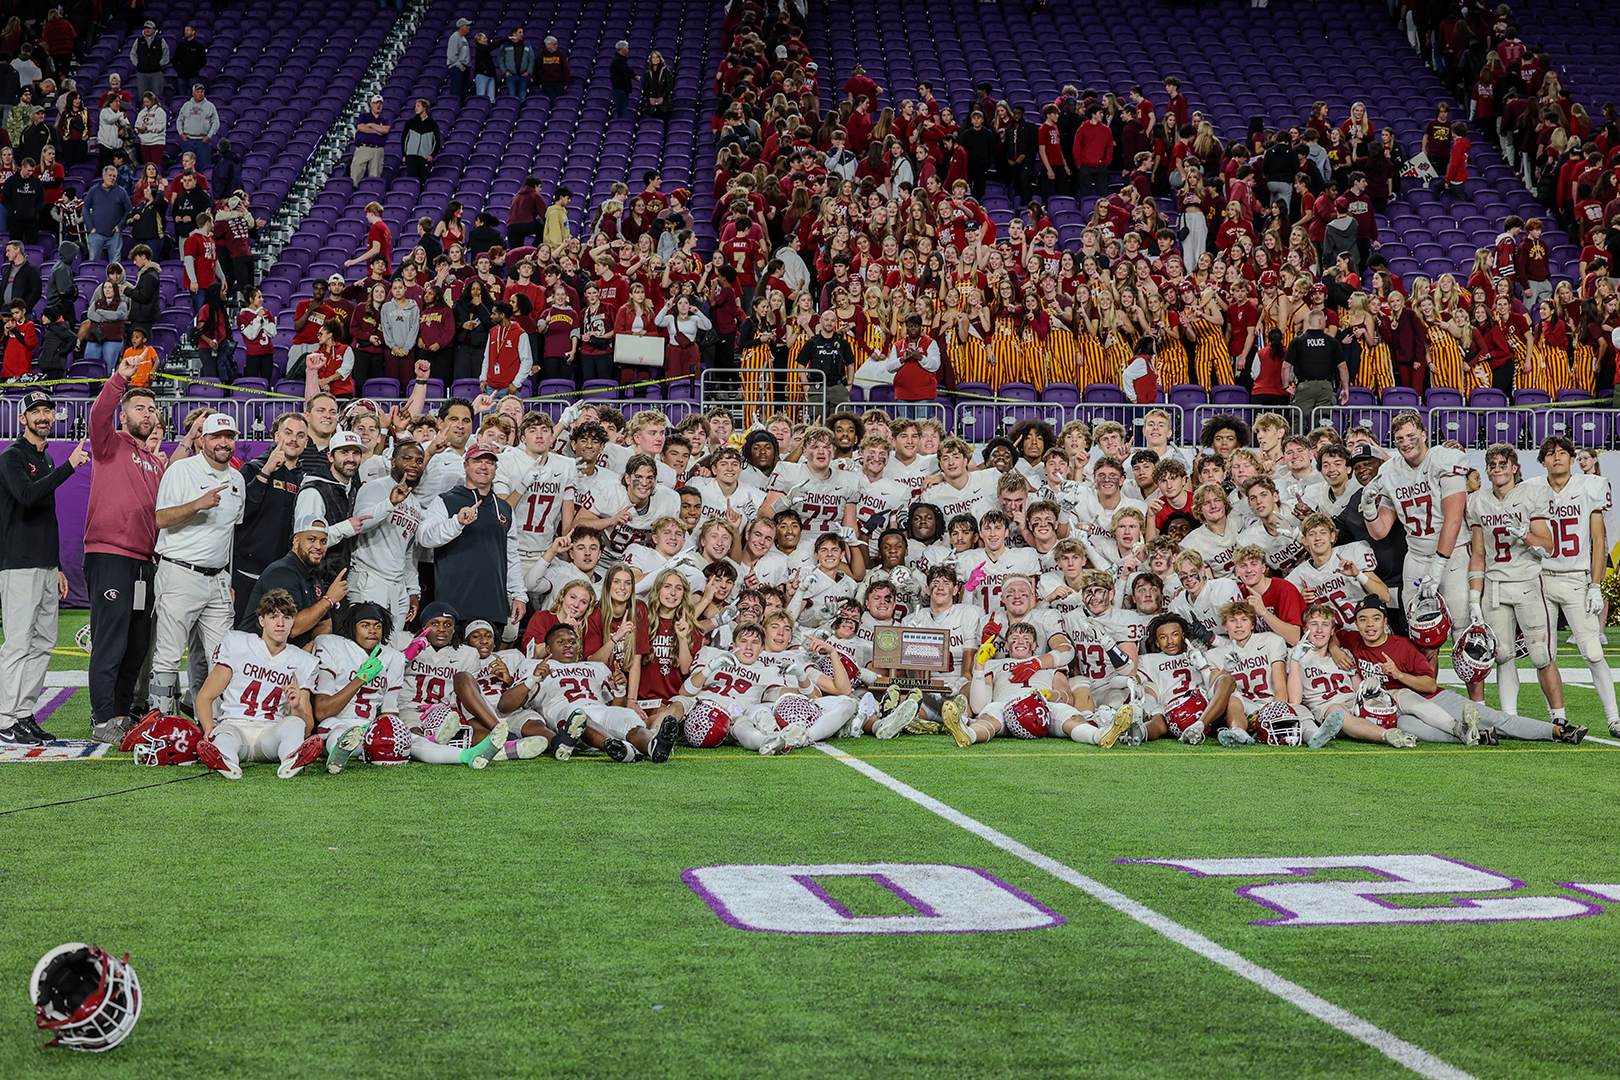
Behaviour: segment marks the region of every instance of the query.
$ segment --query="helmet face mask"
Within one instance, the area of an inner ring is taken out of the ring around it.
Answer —
[[[1470,626],[1459,636],[1452,653],[1452,666],[1458,677],[1465,683],[1479,682],[1487,676],[1495,665],[1498,653],[1498,642],[1493,632],[1486,626]]]
[[[74,942],[61,945],[45,954],[36,965],[30,980],[30,996],[35,1005],[37,1026],[56,1035],[50,1044],[88,1052],[104,1052],[120,1044],[134,1028],[141,1011],[140,983],[126,955],[121,960],[94,946]]]
[[[1283,702],[1271,702],[1261,708],[1255,717],[1256,741],[1269,745],[1300,746],[1304,741],[1301,721],[1293,706]]]
[[[1416,647],[1427,649],[1437,649],[1444,645],[1451,633],[1452,624],[1444,601],[1439,595],[1429,597],[1415,596],[1409,605],[1408,614],[1409,638]]]

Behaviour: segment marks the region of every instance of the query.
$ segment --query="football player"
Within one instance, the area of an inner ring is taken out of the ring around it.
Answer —
[[[980,647],[986,620],[984,613],[975,605],[959,601],[959,578],[955,568],[949,565],[933,566],[926,575],[927,606],[907,617],[903,625],[944,630],[950,633],[950,653],[953,658],[960,658],[960,664],[950,672],[930,674],[930,679],[937,678],[945,684],[953,695],[962,693],[972,669],[975,651]]]
[[[1194,511],[1202,524],[1180,540],[1182,550],[1200,555],[1202,565],[1207,566],[1213,576],[1230,578],[1232,572],[1231,552],[1237,546],[1242,530],[1240,522],[1231,513],[1231,502],[1220,483],[1202,483],[1194,493]]]
[[[731,654],[707,646],[701,650],[679,695],[653,714],[649,726],[671,716],[682,722],[683,732],[689,746],[697,747],[716,746],[740,727],[735,722],[763,702],[766,692],[785,688],[788,682],[774,663],[764,658],[765,632],[761,624],[740,624],[733,633]],[[750,724],[739,742],[747,748],[758,750],[766,737]]]
[[[1234,693],[1237,684],[1231,675],[1214,667],[1206,655],[1192,645],[1188,621],[1180,614],[1170,613],[1156,617],[1147,627],[1144,649],[1138,660],[1138,678],[1142,681],[1147,699],[1144,708],[1149,715],[1143,734],[1144,741],[1173,735],[1185,744],[1196,745],[1204,740],[1206,731],[1213,726],[1248,728],[1243,706]]]
[[[465,764],[474,769],[483,769],[505,746],[508,726],[493,714],[473,677],[481,665],[476,651],[463,643],[456,626],[457,614],[450,604],[440,601],[429,605],[423,612],[424,630],[404,651],[406,659],[404,692],[400,699],[400,715],[412,731],[411,759],[428,763]],[[450,745],[464,725],[472,727],[475,744],[462,750]]]
[[[1239,536],[1240,545],[1255,545],[1261,548],[1272,573],[1285,576],[1306,556],[1297,523],[1281,512],[1277,486],[1269,477],[1259,477],[1249,481],[1243,490],[1254,520]]]
[[[349,580],[351,601],[376,603],[390,613],[390,622],[400,637],[387,643],[397,648],[410,640],[401,627],[414,616],[420,597],[415,537],[423,509],[414,489],[424,469],[425,453],[421,445],[407,442],[396,447],[389,473],[364,483],[355,499],[355,517],[366,520],[356,537]]]
[[[1170,603],[1170,611],[1183,617],[1197,632],[1194,636],[1206,641],[1213,641],[1221,632],[1220,610],[1227,604],[1245,599],[1242,589],[1232,577],[1213,578],[1212,572],[1197,551],[1185,550],[1174,558],[1175,571],[1183,587],[1182,592]],[[1230,571],[1230,549],[1224,554]]]
[[[1304,633],[1301,641],[1288,653],[1287,676],[1288,702],[1304,706],[1322,726],[1313,738],[1320,738],[1320,731],[1336,728],[1349,738],[1367,742],[1383,742],[1394,748],[1411,748],[1419,741],[1413,735],[1397,727],[1395,709],[1379,713],[1377,722],[1362,713],[1362,699],[1357,692],[1363,680],[1354,670],[1345,671],[1330,653],[1337,618],[1333,609],[1321,604],[1311,604],[1305,611]]]
[[[761,489],[741,482],[743,462],[741,454],[736,448],[727,446],[717,451],[712,460],[712,477],[697,477],[688,482],[685,490],[696,490],[701,496],[702,513],[705,518],[717,518],[729,521],[738,526],[755,518],[766,496]]]
[[[1281,700],[1288,688],[1286,660],[1290,646],[1278,634],[1263,630],[1257,633],[1258,617],[1253,603],[1235,602],[1223,607],[1221,613],[1228,642],[1210,652],[1211,661],[1232,676],[1236,685],[1234,694],[1263,741],[1271,742],[1272,726],[1280,720],[1290,720],[1298,724],[1302,738],[1311,749],[1321,748],[1336,736],[1342,724],[1338,717],[1321,725],[1308,710]],[[1224,728],[1217,733],[1223,746],[1249,745],[1257,740],[1247,730]]]
[[[618,485],[606,484],[597,488],[594,504],[589,510],[580,509],[576,522],[602,531],[605,550],[620,557],[635,543],[642,542],[655,523],[667,517],[679,521],[680,498],[673,490],[657,483],[657,459],[645,453],[637,453],[628,459]]]
[[[575,461],[549,450],[553,435],[551,423],[544,413],[530,413],[521,421],[519,433],[520,445],[502,452],[493,486],[494,493],[513,506],[513,534],[526,579],[559,534],[566,534],[572,527],[571,513],[565,514],[567,490],[575,481],[577,467]]]
[[[1325,604],[1334,610],[1341,630],[1353,625],[1356,606],[1364,596],[1373,595],[1386,604],[1392,601],[1391,592],[1375,572],[1376,556],[1368,545],[1358,541],[1336,546],[1339,526],[1326,513],[1312,512],[1301,522],[1301,531],[1308,558],[1288,574],[1287,581],[1298,589],[1305,603]]]
[[[841,734],[858,736],[878,711],[878,701],[868,692],[858,704],[852,693],[850,670],[830,643],[807,635],[794,645],[794,620],[784,610],[767,614],[762,622],[766,637],[765,658],[776,665],[788,686],[770,711],[758,708],[737,719],[732,734],[746,747],[749,741],[746,734],[738,735],[738,725],[750,726],[765,739],[757,748],[762,757],[780,754]]]
[[[1489,626],[1500,645],[1495,668],[1501,710],[1517,714],[1519,683],[1516,650],[1511,644],[1521,631],[1538,676],[1553,724],[1565,722],[1562,677],[1552,659],[1552,623],[1541,580],[1541,561],[1556,551],[1547,516],[1547,498],[1518,484],[1518,454],[1511,445],[1498,443],[1486,449],[1486,470],[1490,485],[1467,497],[1467,520],[1472,532],[1471,552],[1469,624]],[[1483,699],[1483,683],[1471,683],[1469,697]]]
[[[525,662],[522,652],[517,649],[497,650],[495,629],[487,620],[473,620],[462,629],[464,643],[477,654],[477,662],[472,674],[473,680],[489,709],[508,723],[509,734],[522,728],[529,717],[508,714],[513,711],[502,706],[503,699],[508,690],[518,682]],[[499,756],[508,759],[530,759],[540,756],[552,742],[549,736],[527,737],[521,736],[506,740]]]
[[[1128,707],[1110,715],[1102,726],[1082,717],[1073,705],[1064,673],[1041,665],[1035,655],[1041,631],[1027,622],[1015,622],[1005,630],[1006,656],[990,659],[974,669],[967,698],[957,697],[944,704],[941,718],[960,748],[984,742],[1007,731],[1024,738],[1040,738],[1050,734],[1063,734],[1078,742],[1111,747],[1131,725],[1132,713]]]
[[[969,444],[953,436],[941,442],[938,452],[939,473],[926,480],[921,501],[937,507],[941,519],[950,523],[963,514],[972,516],[976,522],[980,515],[999,508],[997,493],[1000,474],[992,469],[977,471],[971,469],[973,452]]]
[[[860,466],[856,507],[856,523],[860,538],[867,543],[869,554],[874,558],[878,555],[877,540],[885,528],[901,523],[914,498],[911,487],[903,481],[885,477],[890,455],[890,443],[880,436],[868,434],[861,440],[858,451]]]
[[[279,761],[277,776],[290,779],[319,758],[325,741],[315,734],[309,687],[316,685],[317,663],[312,655],[287,643],[298,608],[288,591],[276,589],[265,592],[255,612],[262,632],[257,635],[228,630],[215,650],[215,663],[196,698],[196,717],[204,738],[198,745],[199,762],[229,779],[242,778],[241,761]]]
[[[386,646],[393,632],[391,616],[381,605],[363,602],[346,606],[334,619],[333,633],[316,637],[311,648],[318,667],[313,689],[312,706],[317,733],[324,738],[328,757],[327,772],[337,774],[361,746],[374,723],[388,728],[382,735],[402,750],[410,738],[409,729],[399,722],[399,695],[403,685],[405,661],[403,654]]]
[[[1542,585],[1549,607],[1561,612],[1570,630],[1570,637],[1589,669],[1610,733],[1620,738],[1620,713],[1617,708],[1613,673],[1605,657],[1601,615],[1604,601],[1599,587],[1606,568],[1607,536],[1604,519],[1610,503],[1610,485],[1601,477],[1571,474],[1575,452],[1572,442],[1557,434],[1542,441],[1537,457],[1547,470],[1545,477],[1528,481],[1524,486],[1546,501],[1546,516],[1553,535],[1555,549],[1541,561]]]
[[[861,484],[855,474],[847,470],[831,468],[834,451],[833,434],[828,428],[818,426],[806,430],[803,440],[803,460],[801,464],[781,463],[773,476],[771,489],[766,495],[762,511],[773,515],[787,508],[798,511],[804,530],[813,533],[837,531],[842,527],[849,530],[845,540],[853,541],[856,522],[856,510]]]
[[[1397,519],[1405,526],[1407,547],[1400,601],[1409,608],[1415,592],[1442,598],[1452,620],[1468,609],[1469,533],[1465,528],[1468,462],[1463,452],[1443,447],[1431,447],[1421,417],[1414,411],[1397,415],[1391,422],[1391,442],[1397,451],[1364,486],[1359,506],[1372,538],[1379,541],[1389,535]],[[1432,650],[1429,658],[1431,665],[1438,650]]]
[[[1009,546],[1011,520],[998,509],[985,513],[977,524],[981,547],[958,554],[956,564],[958,579],[964,583],[964,602],[979,606],[986,615],[996,610],[1003,585],[1011,575],[1025,575],[1032,579],[1040,574],[1039,556],[1029,549],[1015,549]]]
[[[1057,566],[1055,570],[1041,574],[1038,585],[1044,608],[1063,618],[1084,605],[1082,591],[1084,576],[1089,573],[1086,552],[1077,538],[1070,537],[1060,541],[1053,551]]]

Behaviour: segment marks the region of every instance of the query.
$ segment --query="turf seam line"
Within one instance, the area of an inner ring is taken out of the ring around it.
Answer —
[[[74,804],[138,791],[199,778],[210,775],[210,770],[157,782],[73,799],[69,799],[0,811],[0,816],[6,816],[20,812]]]
[[[1396,1063],[1429,1080],[1477,1080],[1472,1075],[1407,1042],[1226,947],[1061,862],[1043,854],[891,776],[848,752],[819,742],[815,747],[906,799],[976,835],[1000,849],[1078,889],[1170,940],[1247,980],[1332,1027],[1368,1045]]]

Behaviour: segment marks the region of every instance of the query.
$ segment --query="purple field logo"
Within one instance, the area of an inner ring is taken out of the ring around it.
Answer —
[[[1236,893],[1273,911],[1280,917],[1253,921],[1255,926],[1334,926],[1558,920],[1600,914],[1602,905],[1564,895],[1471,897],[1464,894],[1497,893],[1526,888],[1524,881],[1434,854],[1393,855],[1293,858],[1121,859],[1115,862],[1168,866],[1198,877],[1288,878],[1237,888]],[[1564,886],[1606,900],[1620,899],[1620,886],[1591,884]],[[1319,870],[1354,870],[1366,872],[1362,880],[1314,880]]]
[[[890,934],[1004,932],[1062,926],[1066,919],[1021,891],[982,870],[946,864],[733,864],[687,869],[681,879],[727,924],[737,929],[793,934]],[[865,914],[850,909],[828,890],[841,878],[867,878],[911,910],[903,914]]]

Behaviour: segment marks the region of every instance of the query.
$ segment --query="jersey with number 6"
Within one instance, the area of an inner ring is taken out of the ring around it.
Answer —
[[[1591,514],[1605,514],[1611,503],[1610,487],[1605,478],[1578,474],[1572,476],[1561,492],[1555,492],[1544,476],[1526,482],[1523,487],[1540,499],[1546,499],[1545,515],[1554,539],[1554,553],[1541,561],[1541,569],[1550,573],[1590,572],[1592,561]]]
[[[1485,575],[1487,581],[1522,583],[1535,580],[1542,572],[1541,561],[1530,554],[1528,541],[1512,535],[1512,531],[1528,531],[1533,520],[1546,518],[1546,500],[1517,484],[1504,498],[1498,498],[1492,488],[1485,487],[1468,497],[1466,522],[1471,527],[1480,527],[1483,535]]]
[[[405,670],[405,685],[400,700],[400,716],[410,727],[420,728],[421,714],[436,704],[447,703],[460,708],[455,689],[455,676],[459,673],[475,674],[481,664],[477,651],[466,645],[438,649],[426,647],[407,663]]]
[[[1383,489],[1379,502],[1393,506],[1395,517],[1406,529],[1408,554],[1429,558],[1436,553],[1444,518],[1442,502],[1446,496],[1466,491],[1466,476],[1470,466],[1464,453],[1444,447],[1431,447],[1417,467],[1410,466],[1400,454],[1393,455],[1385,462],[1379,474]],[[1456,544],[1461,547],[1468,541],[1465,533],[1460,533]]]
[[[1252,635],[1243,647],[1231,642],[1210,652],[1211,661],[1232,675],[1235,683],[1235,692],[1243,702],[1246,710],[1252,713],[1266,703],[1286,696],[1286,686],[1274,686],[1274,663],[1287,657],[1288,646],[1280,636],[1270,632],[1260,632]]]
[[[367,723],[383,715],[398,715],[400,693],[404,679],[405,660],[403,654],[385,646],[382,651],[383,670],[360,688],[341,711],[321,723],[323,727],[333,728],[358,723]],[[319,666],[313,690],[319,695],[335,695],[345,688],[369,655],[369,651],[350,639],[336,635],[321,635],[314,640],[312,653]]]
[[[229,668],[232,674],[226,689],[213,704],[214,722],[231,721],[272,722],[281,719],[296,700],[298,690],[314,690],[318,666],[311,653],[289,645],[273,656],[260,636],[238,631],[228,631],[214,652],[215,663]]]

